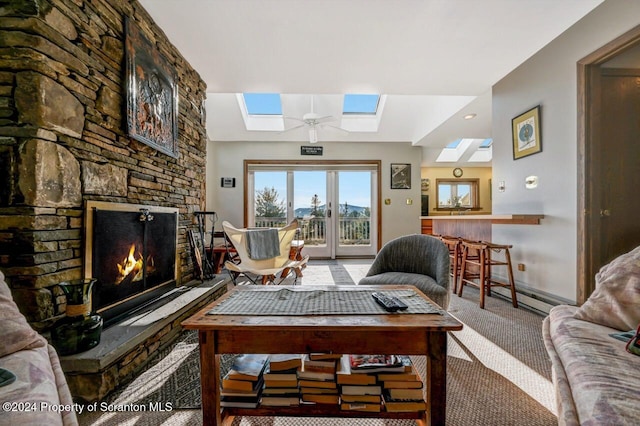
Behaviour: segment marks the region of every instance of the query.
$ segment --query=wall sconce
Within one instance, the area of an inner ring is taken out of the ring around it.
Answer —
[[[528,189],[533,189],[537,188],[538,184],[538,177],[536,176],[529,176],[525,178],[525,188]]]

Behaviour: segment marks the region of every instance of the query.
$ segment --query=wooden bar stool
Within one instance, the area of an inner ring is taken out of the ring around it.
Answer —
[[[452,279],[452,291],[455,295],[458,291],[457,289],[460,270],[462,258],[462,250],[461,239],[457,237],[440,235],[438,238],[446,245],[449,251],[450,263],[450,276]]]
[[[480,307],[484,310],[484,302],[485,294],[491,296],[491,287],[509,287],[511,292],[512,304],[516,309],[518,305],[515,289],[511,260],[509,250],[513,245],[505,245],[495,244],[488,242],[478,242],[462,240],[462,259],[458,295],[461,297],[464,285],[471,285],[480,288]],[[506,266],[509,280],[509,284],[497,280],[492,277],[492,268],[497,266]],[[504,252],[504,260],[495,259],[492,254]],[[472,258],[477,254],[477,259]]]

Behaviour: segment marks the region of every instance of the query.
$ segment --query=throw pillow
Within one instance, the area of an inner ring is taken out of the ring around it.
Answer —
[[[0,358],[19,351],[25,349],[46,345],[46,340],[34,330],[33,330],[19,310],[12,297],[11,292],[4,279],[4,275],[0,271],[0,325],[0,342],[3,342],[0,346]]]
[[[596,275],[596,288],[592,294],[576,313],[575,318],[588,321],[620,330],[626,330],[635,329],[640,322],[640,246],[633,250],[616,258],[610,263],[602,267]]]

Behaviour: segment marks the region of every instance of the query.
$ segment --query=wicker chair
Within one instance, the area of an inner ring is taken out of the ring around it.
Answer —
[[[397,238],[384,245],[375,258],[365,278],[360,280],[359,285],[379,285],[386,284],[413,285],[442,308],[448,309],[450,293],[450,281],[449,272],[450,264],[449,251],[443,242],[437,238],[427,235],[415,234]]]

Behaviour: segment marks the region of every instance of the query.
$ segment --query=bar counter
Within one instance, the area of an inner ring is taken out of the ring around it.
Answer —
[[[432,234],[460,237],[472,240],[483,241],[491,241],[491,225],[496,224],[527,225],[539,225],[541,220],[545,216],[540,214],[488,214],[476,215],[472,214],[450,215],[420,216],[423,229],[428,228],[427,224],[431,224]]]

